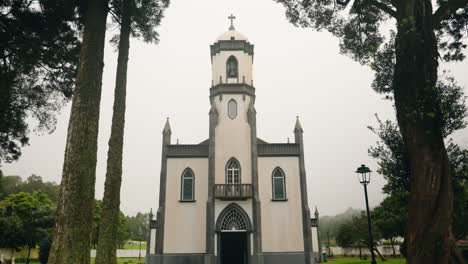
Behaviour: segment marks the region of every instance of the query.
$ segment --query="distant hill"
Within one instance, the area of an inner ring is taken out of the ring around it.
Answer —
[[[352,217],[360,215],[362,210],[349,207],[345,212],[338,214],[334,216],[319,216],[319,227],[322,243],[326,243],[327,239],[327,232],[329,232],[331,242],[334,241],[339,227],[341,225],[352,218]]]

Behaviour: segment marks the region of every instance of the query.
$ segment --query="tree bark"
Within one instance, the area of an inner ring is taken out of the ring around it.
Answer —
[[[96,264],[112,264],[117,263],[116,255],[120,208],[120,192],[122,177],[122,159],[125,121],[126,95],[127,70],[130,44],[131,16],[132,5],[130,0],[123,0],[123,12],[120,32],[118,62],[117,67],[115,90],[111,133],[109,143],[105,189],[103,200],[102,215],[96,257]]]
[[[396,58],[395,71],[393,83],[398,123],[410,158],[411,174],[411,188],[408,208],[409,214],[407,225],[408,264],[424,263],[429,264],[439,264],[450,263],[455,245],[452,230],[453,192],[451,184],[451,173],[448,159],[441,130],[442,118],[436,89],[438,65],[438,58],[437,41],[431,16],[432,12],[432,5],[430,0],[409,0],[399,2],[397,9],[398,30],[395,45]]]
[[[87,2],[83,39],[81,49],[79,69],[73,98],[66,145],[60,194],[60,198],[57,210],[55,229],[48,264],[90,264],[91,235],[93,216],[98,129],[103,67],[103,61],[106,25],[108,9],[107,0],[95,0]]]

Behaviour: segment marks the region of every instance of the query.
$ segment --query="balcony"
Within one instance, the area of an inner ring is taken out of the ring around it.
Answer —
[[[215,184],[214,195],[215,198],[222,200],[246,200],[252,197],[252,185],[250,184]]]

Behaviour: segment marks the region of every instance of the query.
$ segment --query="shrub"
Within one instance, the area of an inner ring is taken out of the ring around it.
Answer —
[[[51,235],[47,235],[40,243],[39,246],[39,260],[41,264],[47,264],[50,250],[52,242],[52,237]]]

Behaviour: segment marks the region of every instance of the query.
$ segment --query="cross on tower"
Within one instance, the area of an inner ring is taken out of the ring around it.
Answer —
[[[231,20],[231,25],[229,29],[230,30],[234,30],[235,29],[233,24],[233,20],[237,18],[232,14],[227,18]]]

